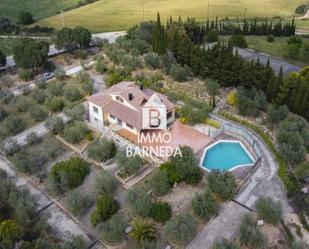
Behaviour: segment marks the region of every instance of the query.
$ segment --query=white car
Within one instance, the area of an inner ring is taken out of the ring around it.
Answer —
[[[42,79],[47,80],[51,79],[55,76],[54,75],[53,73],[46,72],[48,73],[43,73],[41,76]]]

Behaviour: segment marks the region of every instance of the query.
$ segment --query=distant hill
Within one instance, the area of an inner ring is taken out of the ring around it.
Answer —
[[[235,1],[229,0],[209,0],[209,12],[208,10],[208,0],[102,0],[95,3],[91,4],[69,11],[64,14],[65,26],[71,26],[82,25],[87,27],[94,31],[108,31],[123,30],[143,20],[155,19],[157,11],[159,11],[164,22],[170,15],[177,19],[179,15],[184,18],[193,16],[200,20],[205,20],[209,13],[210,18],[221,17],[251,17],[279,16],[290,17],[293,15],[297,6],[307,2],[307,0],[239,0]],[[61,28],[61,16],[58,15],[41,20],[38,24],[51,26],[57,28]]]
[[[63,9],[66,10],[71,9],[78,6],[81,1],[79,0],[0,0],[0,16],[5,16],[10,18],[15,21],[20,11],[27,11],[32,13],[37,20],[46,17],[54,15],[58,13]]]

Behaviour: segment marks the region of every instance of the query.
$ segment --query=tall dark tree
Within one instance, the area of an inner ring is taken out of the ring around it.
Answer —
[[[6,57],[5,53],[0,50],[0,67],[7,65],[6,64]]]
[[[15,46],[13,49],[13,56],[17,66],[22,68],[31,69],[34,73],[38,73],[38,69],[43,66],[46,61],[48,55],[49,49],[49,44],[43,41],[37,41],[33,39],[27,38],[23,39],[20,39],[20,40]]]
[[[159,12],[157,15],[157,19],[156,26],[154,30],[152,43],[153,51],[159,54],[163,54],[166,52],[167,44],[167,37],[166,35],[164,26],[161,23],[160,16]]]

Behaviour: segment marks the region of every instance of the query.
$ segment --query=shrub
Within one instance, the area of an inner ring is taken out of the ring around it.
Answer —
[[[77,121],[76,121],[71,124],[65,127],[63,131],[63,136],[66,141],[70,143],[75,144],[81,142],[84,138],[87,133],[89,133],[89,130],[85,124],[81,122]]]
[[[304,182],[304,183],[309,182],[309,162],[307,161],[305,161],[301,163],[296,166],[294,172],[296,176],[299,180],[299,181]]]
[[[46,105],[49,110],[53,112],[58,112],[63,110],[61,109],[63,109],[65,105],[64,100],[60,97],[49,97],[45,102]]]
[[[112,216],[111,219],[110,219],[105,222],[98,225],[98,229],[102,235],[103,239],[108,242],[114,243],[122,241],[124,239],[125,235],[124,230],[125,232],[126,224],[122,216],[115,214],[117,215]]]
[[[119,207],[118,203],[109,195],[107,194],[103,194],[97,201],[96,209],[95,210],[91,215],[91,224],[94,226],[98,225],[99,223],[107,221],[109,219],[118,211]]]
[[[38,88],[34,89],[31,93],[31,96],[35,101],[37,104],[43,104],[47,96],[44,90]]]
[[[67,87],[64,92],[64,97],[70,101],[73,102],[78,100],[81,99],[82,96],[80,90],[76,87]]]
[[[118,152],[116,156],[116,161],[120,169],[120,175],[126,176],[130,176],[137,173],[139,170],[143,165],[143,159],[138,156],[131,157],[127,157],[125,153],[123,152]]]
[[[264,219],[265,221],[274,225],[278,224],[282,218],[282,207],[280,201],[273,201],[269,196],[268,198],[264,197],[260,197],[256,202],[255,207],[256,205],[256,210],[259,217]]]
[[[267,41],[271,43],[274,42],[274,36],[271,34],[267,36]]]
[[[8,113],[4,108],[0,107],[0,122],[3,121],[7,116],[8,118]]]
[[[191,214],[187,213],[183,213],[176,216],[170,220],[166,222],[166,223],[163,228],[163,233],[170,243],[176,244],[176,245],[180,246],[184,246],[192,240],[195,235],[197,229],[197,225],[194,219]]]
[[[172,212],[171,208],[169,204],[164,202],[157,202],[153,204],[150,211],[150,217],[154,219],[157,222],[164,223],[171,218],[172,214]]]
[[[66,198],[66,205],[67,205],[70,212],[72,212],[72,214],[76,216],[80,216],[84,214],[91,206],[93,201],[91,197],[80,192],[76,191],[71,191]]]
[[[228,172],[213,171],[207,176],[209,187],[212,191],[216,193],[222,198],[225,200],[231,199],[235,195],[237,187],[236,181],[234,176],[232,173]]]
[[[299,57],[300,52],[300,48],[298,44],[289,44],[288,47],[286,57],[289,59],[293,60],[297,60]]]
[[[33,103],[27,98],[23,96],[18,96],[16,100],[15,107],[18,110],[16,111],[22,112],[26,112],[32,105],[33,107]]]
[[[106,171],[101,171],[99,175],[96,177],[94,185],[94,191],[95,191],[97,195],[104,194],[112,194],[116,190],[118,185],[118,181],[114,178],[115,177]]]
[[[39,137],[38,136],[35,132],[30,132],[32,133],[28,134],[26,138],[27,144],[31,145],[35,145],[40,143],[41,142],[41,138]]]
[[[169,75],[176,81],[182,82],[187,80],[189,78],[190,74],[190,69],[186,66],[182,67],[181,65],[177,64],[173,64],[170,69],[169,71]]]
[[[109,140],[105,138],[99,140],[97,140],[90,144],[87,149],[87,154],[88,152],[89,157],[97,161],[103,162],[108,160],[115,156],[117,150],[116,146],[114,142]]]
[[[307,4],[302,4],[298,6],[297,7],[295,10],[296,15],[297,14],[304,15],[306,13],[307,9],[308,9]]]
[[[7,132],[11,135],[14,135],[22,131],[26,128],[26,122],[21,117],[15,116],[8,116],[3,122],[3,126]]]
[[[104,58],[103,57],[99,57],[96,62],[96,71],[101,74],[105,73],[107,71],[107,67],[104,62]]]
[[[81,235],[73,237],[73,239],[69,241],[65,241],[60,249],[87,249],[88,247],[87,242],[85,241]]]
[[[253,220],[252,216],[248,215],[245,215],[242,219],[242,221],[240,227],[240,234],[239,238],[242,245],[245,245],[250,248],[256,249],[261,248],[265,248],[266,243],[267,245],[267,240],[260,230],[256,225],[254,220]]]
[[[161,196],[166,194],[170,191],[171,187],[168,176],[167,172],[164,170],[158,170],[154,175],[150,181],[149,183],[152,189],[157,196]]]
[[[47,90],[50,95],[53,96],[62,96],[63,94],[63,92],[64,84],[59,82],[53,82],[49,84],[48,85]]]
[[[237,103],[237,95],[236,91],[230,91],[228,94],[227,99],[227,103],[232,106],[235,106]]]
[[[144,58],[145,62],[145,63],[149,68],[154,69],[158,69],[160,65],[160,59],[159,55],[158,55],[155,53],[147,53]]]
[[[50,131],[54,134],[58,134],[62,132],[64,128],[64,123],[61,117],[57,117],[57,116],[55,117],[51,117],[46,120],[45,125],[49,130]]]
[[[21,70],[18,75],[21,80],[28,81],[32,80],[33,78],[34,77],[32,72],[27,70]]]
[[[64,79],[66,75],[65,76],[65,71],[60,69],[56,69],[58,70],[55,70],[54,74],[55,78],[59,81],[64,80]]]
[[[87,162],[78,157],[72,157],[71,159],[57,163],[52,167],[50,172],[49,177],[55,185],[51,187],[55,187],[56,192],[63,192],[70,189],[77,187],[82,184],[86,176],[88,175],[89,171],[89,167]]]
[[[132,225],[132,230],[130,233],[130,237],[131,237],[141,245],[143,245],[145,242],[154,240],[156,236],[156,232],[155,227],[152,221],[147,219],[145,219],[137,218],[133,220]]]
[[[288,109],[286,105],[280,106],[276,108],[275,106],[271,105],[270,105],[267,110],[267,118],[269,122],[276,125],[277,124],[286,118],[288,114]]]
[[[192,206],[194,214],[200,218],[201,218],[206,221],[207,221],[213,216],[217,214],[219,207],[218,203],[216,201],[213,197],[211,192],[207,190],[202,194],[196,194],[192,200]]]
[[[152,205],[151,199],[150,198],[148,194],[143,190],[136,188],[135,188],[128,191],[127,198],[128,203],[132,211],[137,215],[142,216],[140,217],[145,217],[149,216]]]
[[[206,36],[206,42],[217,42],[219,37],[218,34],[218,32],[214,30],[211,30]]]
[[[247,48],[248,46],[248,44],[247,43],[244,35],[237,34],[233,34],[231,37],[231,41],[232,45],[238,47],[243,48]]]
[[[2,51],[0,49],[0,67],[2,67],[6,65],[6,54]]]
[[[46,119],[48,115],[47,111],[42,107],[37,105],[30,107],[29,111],[28,111],[30,115],[34,120],[38,122],[42,121]]]
[[[85,106],[82,104],[78,104],[80,105],[75,105],[72,107],[66,110],[65,109],[65,113],[69,116],[74,120],[80,121],[84,120],[84,118],[86,111]]]
[[[80,71],[77,76],[78,82],[82,84],[92,83],[90,82],[92,82],[90,75],[90,74],[83,70],[84,71]]]
[[[231,242],[226,239],[222,239],[221,241],[216,241],[213,246],[212,249],[241,249],[240,247],[236,245],[232,242]]]
[[[299,36],[290,36],[288,40],[288,44],[291,45],[295,45],[300,48],[302,45],[302,38]]]

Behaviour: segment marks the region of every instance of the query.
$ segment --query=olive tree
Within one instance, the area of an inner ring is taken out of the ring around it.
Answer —
[[[259,217],[264,219],[267,222],[275,225],[279,223],[282,218],[282,206],[280,202],[281,201],[274,201],[272,198],[268,197],[259,197],[255,204],[257,213]]]
[[[109,140],[105,138],[99,140],[97,140],[90,144],[87,148],[87,152],[90,158],[91,158],[97,161],[103,162],[108,160],[115,156],[117,150],[116,146],[114,142]]]
[[[171,187],[168,176],[167,172],[164,170],[158,170],[151,179],[149,183],[152,189],[156,195],[161,196],[166,194],[170,191]]]
[[[233,197],[236,192],[237,186],[235,178],[233,174],[229,172],[212,171],[207,177],[208,181],[209,187],[212,191],[216,193],[222,198],[226,200],[233,198]]]
[[[99,175],[96,177],[94,185],[94,190],[98,196],[99,195],[104,193],[108,194],[111,194],[117,189],[118,183],[114,176],[112,175],[109,172],[102,170]]]
[[[142,217],[146,217],[149,216],[151,210],[152,204],[151,200],[148,194],[143,190],[138,188],[134,188],[130,190],[129,189],[127,196],[127,198],[129,206],[134,213],[134,214],[138,215]]]
[[[98,225],[98,229],[104,240],[111,243],[121,242],[124,239],[125,235],[125,231],[126,223],[124,219],[121,215],[115,214],[112,218],[105,222]]]
[[[68,195],[66,198],[66,205],[67,205],[70,212],[72,212],[72,214],[76,216],[80,216],[84,214],[91,206],[93,201],[91,197],[78,191],[75,190],[68,194]]]
[[[194,214],[200,218],[207,221],[208,220],[213,216],[217,214],[219,207],[218,203],[216,201],[213,197],[211,192],[208,190],[207,189],[204,193],[200,194],[196,194],[192,200],[192,206]]]

